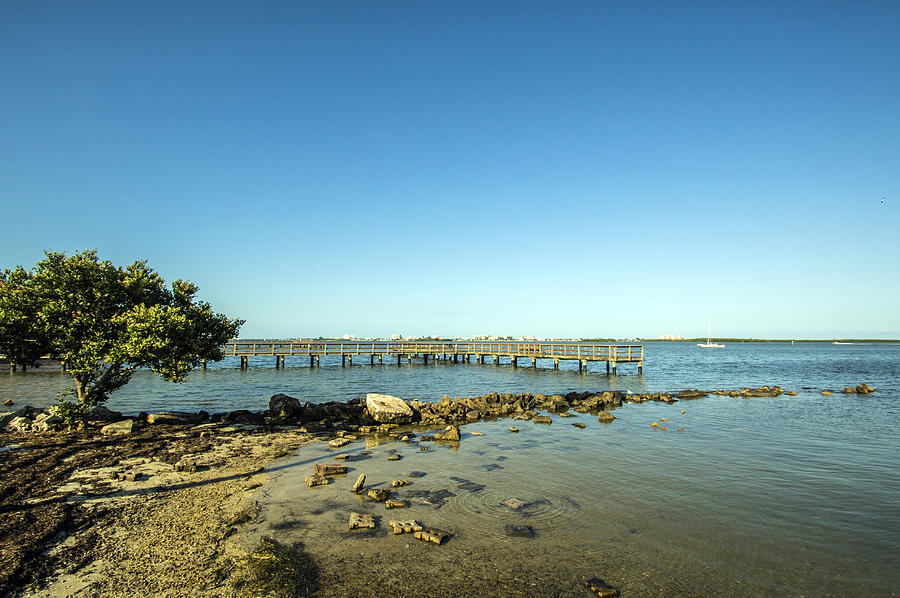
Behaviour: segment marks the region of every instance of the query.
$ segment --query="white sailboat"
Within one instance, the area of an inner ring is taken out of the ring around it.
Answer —
[[[723,348],[726,346],[723,344],[713,343],[712,344],[710,340],[711,324],[708,324],[708,336],[707,343],[698,343],[697,346],[701,348]]]

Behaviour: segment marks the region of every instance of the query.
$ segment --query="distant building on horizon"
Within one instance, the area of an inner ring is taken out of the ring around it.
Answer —
[[[681,341],[685,339],[683,335],[664,334],[659,336],[659,340],[677,341]]]

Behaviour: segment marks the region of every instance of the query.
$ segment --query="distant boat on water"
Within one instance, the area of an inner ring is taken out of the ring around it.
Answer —
[[[852,345],[855,343],[849,342],[843,342],[835,341],[831,344],[836,345]]]
[[[726,346],[723,344],[713,343],[712,344],[710,340],[711,324],[708,324],[708,334],[707,343],[699,343],[696,345],[700,348],[723,348]]]

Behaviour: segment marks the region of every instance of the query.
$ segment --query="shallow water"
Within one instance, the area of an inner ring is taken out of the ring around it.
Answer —
[[[596,363],[584,374],[565,362],[559,372],[539,362],[539,368],[447,363],[371,366],[364,360],[347,369],[334,359],[313,370],[301,359],[277,371],[268,357],[252,360],[249,371],[238,370],[236,358],[193,374],[187,384],[171,385],[144,371],[110,400],[109,407],[130,413],[168,409],[223,411],[240,408],[265,409],[270,396],[281,391],[305,401],[346,400],[374,391],[425,399],[501,392],[642,391],[725,388],[776,384],[801,393],[795,397],[745,399],[713,396],[674,404],[627,405],[615,411],[616,421],[605,426],[589,416],[555,417],[551,426],[518,421],[519,435],[506,431],[512,420],[469,424],[457,449],[422,442],[429,450],[396,442],[374,446],[370,458],[349,463],[356,471],[325,488],[309,489],[302,483],[315,461],[330,461],[327,447],[317,444],[273,465],[274,478],[262,500],[262,519],[249,528],[249,537],[265,533],[286,541],[301,539],[323,564],[323,577],[339,592],[372,595],[377,587],[401,595],[491,595],[586,596],[580,579],[597,575],[621,590],[623,596],[678,595],[893,596],[900,587],[900,478],[895,462],[900,452],[900,345],[832,345],[828,343],[730,343],[722,350],[701,350],[688,343],[647,343],[643,376],[627,363],[612,377]],[[428,472],[408,489],[449,490],[456,494],[437,510],[418,503],[405,510],[386,511],[382,505],[360,504],[348,490],[360,470],[374,484],[404,477],[413,469]],[[32,372],[0,377],[0,398],[46,405],[68,383],[62,373]],[[388,533],[387,520],[412,518],[452,532],[453,537],[440,548]],[[377,533],[346,532],[349,511],[371,511],[382,516]],[[821,389],[836,390],[863,382],[876,386],[874,394],[822,396]],[[533,539],[505,536],[505,523],[534,526]],[[511,496],[533,504],[517,514],[498,504]],[[486,486],[481,491],[464,491],[451,476]],[[396,448],[404,455],[402,461],[387,461],[387,451]],[[364,451],[362,440],[338,452]],[[668,432],[649,427],[664,417]],[[569,425],[583,420],[584,431]]]
[[[511,419],[465,425],[459,445],[426,442],[369,444],[370,456],[348,463],[352,471],[325,488],[307,488],[303,481],[315,462],[331,462],[335,452],[364,453],[363,439],[336,451],[320,442],[273,466],[274,479],[261,503],[263,516],[251,533],[272,536],[282,541],[301,541],[324,562],[339,562],[348,574],[365,578],[367,568],[391,559],[400,559],[413,577],[427,579],[427,571],[453,561],[471,584],[510,583],[500,595],[526,595],[539,586],[545,595],[584,596],[581,578],[598,575],[627,595],[702,595],[887,596],[897,591],[900,539],[900,478],[890,458],[900,447],[891,437],[895,421],[848,421],[837,427],[824,403],[833,400],[811,392],[793,398],[753,399],[718,397],[668,404],[627,405],[615,410],[616,422],[601,424],[588,414],[566,419],[554,415],[552,426],[517,421],[518,435],[508,431]],[[360,472],[367,475],[367,487],[383,487],[395,479],[409,479],[412,484],[393,493],[404,499],[408,490],[448,490],[454,493],[438,510],[410,496],[410,509],[387,510],[380,504],[363,501],[348,491]],[[411,518],[454,534],[445,545],[438,547],[389,533],[388,520]],[[350,511],[374,513],[382,517],[377,533],[346,531]],[[505,524],[533,526],[534,538],[506,537]],[[512,496],[531,504],[519,513],[499,504]],[[852,399],[874,407],[884,399],[870,396]],[[485,486],[479,491],[460,489],[461,480]],[[390,449],[404,455],[401,461],[387,461]],[[663,419],[668,431],[651,428],[649,423]],[[428,472],[424,478],[408,478],[413,470]],[[570,425],[576,420],[588,425],[582,430]],[[519,571],[510,563],[528,563]]]

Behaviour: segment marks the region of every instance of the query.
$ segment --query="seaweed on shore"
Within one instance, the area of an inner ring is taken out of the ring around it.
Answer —
[[[298,543],[289,546],[264,536],[254,551],[247,556],[246,565],[243,571],[237,575],[233,585],[241,596],[284,598],[304,597],[313,595],[318,588],[318,569],[310,556],[304,552],[302,544]]]

